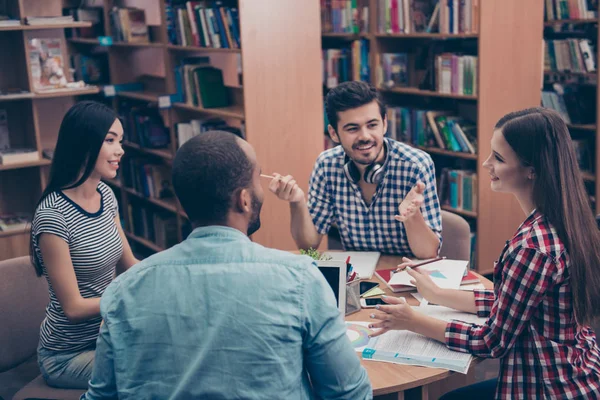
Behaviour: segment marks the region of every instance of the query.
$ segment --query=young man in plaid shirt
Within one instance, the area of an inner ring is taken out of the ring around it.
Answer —
[[[310,178],[307,201],[304,193],[292,176],[282,176],[276,173],[268,188],[280,198],[290,202],[292,235],[298,247],[303,249],[316,248],[333,223],[338,227],[343,245],[346,250],[371,251],[412,256],[419,258],[428,258],[437,256],[441,243],[441,216],[436,190],[434,165],[428,154],[405,144],[384,137],[387,129],[386,107],[381,100],[375,88],[364,82],[353,81],[342,83],[327,94],[326,109],[329,122],[328,131],[333,141],[341,146],[323,152],[318,158]]]
[[[447,395],[442,399],[600,399],[600,354],[595,333],[589,324],[600,312],[600,236],[578,166],[568,128],[558,113],[541,107],[508,114],[499,121],[492,138],[492,153],[483,165],[490,172],[492,191],[513,193],[527,217],[501,253],[494,271],[494,291],[465,292],[438,288],[427,275],[409,269],[419,291],[430,302],[477,314],[488,319],[482,326],[457,321],[445,322],[418,313],[399,299],[388,297],[383,300],[390,305],[379,306],[371,317],[380,321],[371,326],[382,329],[373,335],[381,335],[391,329],[407,329],[443,342],[451,349],[486,358],[501,358],[499,377],[460,389]],[[412,264],[409,260],[400,267]]]

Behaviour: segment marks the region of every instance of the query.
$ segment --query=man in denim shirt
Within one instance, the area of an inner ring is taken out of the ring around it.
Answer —
[[[81,399],[219,399],[223,398],[266,399],[372,399],[372,389],[366,373],[345,334],[346,329],[329,286],[310,258],[266,248],[247,238],[260,227],[260,211],[264,195],[260,180],[260,170],[254,150],[248,143],[227,132],[212,131],[202,134],[185,143],[178,151],[173,164],[173,182],[176,193],[195,229],[182,243],[146,259],[115,279],[106,290],[101,301],[101,313],[104,320],[97,343],[94,369],[88,392]]]

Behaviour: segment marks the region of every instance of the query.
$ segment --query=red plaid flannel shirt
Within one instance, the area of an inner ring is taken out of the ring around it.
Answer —
[[[494,291],[478,290],[474,292],[478,315],[489,319],[482,326],[456,321],[449,322],[445,334],[447,346],[452,350],[471,353],[476,356],[486,358],[502,358],[496,393],[496,399],[571,399],[575,398],[600,399],[600,352],[596,342],[595,332],[588,326],[581,326],[575,322],[568,266],[568,255],[555,230],[541,214],[534,211],[521,225],[512,240],[508,241],[495,267],[494,274]]]

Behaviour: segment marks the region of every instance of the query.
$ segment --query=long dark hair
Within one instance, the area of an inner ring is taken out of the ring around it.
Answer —
[[[505,139],[517,155],[523,165],[533,167],[535,174],[533,193],[533,201],[538,211],[544,215],[555,228],[569,255],[569,272],[574,304],[575,319],[581,324],[590,324],[600,311],[600,235],[583,182],[574,148],[567,126],[559,114],[552,110],[541,108],[532,108],[508,114],[498,121],[495,128],[502,131]]]
[[[88,179],[94,168],[102,145],[110,128],[118,117],[116,112],[103,104],[91,101],[83,101],[77,103],[70,108],[62,120],[51,166],[49,182],[35,208],[51,193],[58,190],[69,189],[79,186]],[[38,275],[42,276],[42,269],[40,261],[36,256],[33,244],[33,229],[30,238],[30,257]]]

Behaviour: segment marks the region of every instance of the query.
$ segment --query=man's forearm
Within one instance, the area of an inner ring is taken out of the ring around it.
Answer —
[[[304,200],[299,202],[290,203],[291,219],[291,230],[293,238],[299,249],[317,248],[321,241],[322,236],[317,231],[315,227],[306,203]]]
[[[438,256],[439,241],[438,237],[426,223],[421,213],[417,212],[414,216],[406,220],[404,223],[408,241],[412,252],[417,258],[432,258]]]

